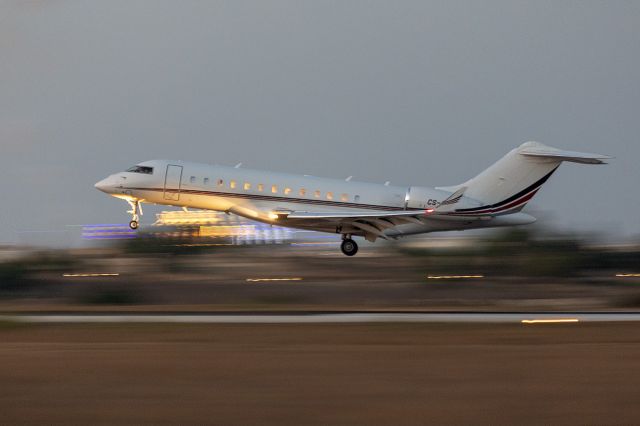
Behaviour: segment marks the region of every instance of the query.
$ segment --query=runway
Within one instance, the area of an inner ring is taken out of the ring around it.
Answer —
[[[640,312],[571,312],[551,313],[547,312],[497,313],[446,312],[444,313],[295,313],[287,314],[231,313],[201,314],[55,314],[1,315],[0,321],[41,324],[57,324],[125,323],[166,323],[189,324],[325,324],[358,323],[511,323],[534,324],[591,322],[640,322]]]
[[[2,382],[0,409],[3,424],[94,424],[98,418],[104,424],[210,424],[259,424],[296,425],[303,419],[312,425],[351,424],[381,425],[430,423],[442,425],[481,424],[495,425],[584,424],[640,424],[640,333],[636,322],[602,322],[550,325],[529,325],[503,322],[544,317],[538,313],[500,314],[399,314],[358,313],[288,315],[284,312],[221,315],[215,311],[204,314],[151,315],[147,312],[123,315],[112,312],[95,315],[61,312],[38,315],[31,311],[22,320],[54,321],[58,324],[24,324],[0,322],[0,375]],[[163,321],[200,322],[195,324],[142,324],[138,323],[64,324],[71,319],[78,321]],[[415,320],[442,321],[453,317],[459,320],[499,320],[503,323],[469,323],[419,322]],[[602,320],[631,318],[625,315],[596,316]],[[312,324],[308,321],[346,321],[350,323]],[[248,321],[288,321],[280,324],[247,323]],[[552,316],[590,318],[583,313]],[[372,321],[412,320],[404,324]],[[223,324],[201,323],[227,321]]]

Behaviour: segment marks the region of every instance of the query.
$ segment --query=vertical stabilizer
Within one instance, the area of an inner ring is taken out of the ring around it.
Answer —
[[[604,159],[611,158],[606,156],[568,151],[564,151],[535,142],[526,142],[506,155],[480,174],[466,182],[448,190],[456,190],[462,187],[466,187],[464,196],[481,202],[483,206],[469,209],[456,210],[460,212],[474,214],[502,214],[520,211],[550,177],[563,161],[567,161],[588,164],[604,164]]]

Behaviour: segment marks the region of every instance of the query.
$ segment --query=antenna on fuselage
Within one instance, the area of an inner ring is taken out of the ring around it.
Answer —
[[[350,182],[353,177],[354,176],[350,176],[346,178],[345,181]]]
[[[392,181],[386,181],[384,184],[384,186],[389,186],[391,182]]]
[[[241,167],[243,163],[241,162],[237,164],[233,167],[237,169]]]

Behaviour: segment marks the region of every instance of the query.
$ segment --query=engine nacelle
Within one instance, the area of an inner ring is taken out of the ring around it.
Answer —
[[[434,209],[444,200],[450,195],[449,193],[431,188],[423,187],[410,187],[405,198],[406,207],[409,209]]]

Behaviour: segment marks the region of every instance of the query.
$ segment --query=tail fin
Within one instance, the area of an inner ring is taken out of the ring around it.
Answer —
[[[526,142],[506,155],[480,174],[461,185],[444,189],[455,191],[466,186],[464,196],[478,201],[483,204],[479,207],[456,210],[456,212],[471,214],[501,214],[519,212],[550,177],[563,161],[587,164],[604,164],[604,160],[610,158],[602,155],[565,151],[550,147],[537,142]]]

